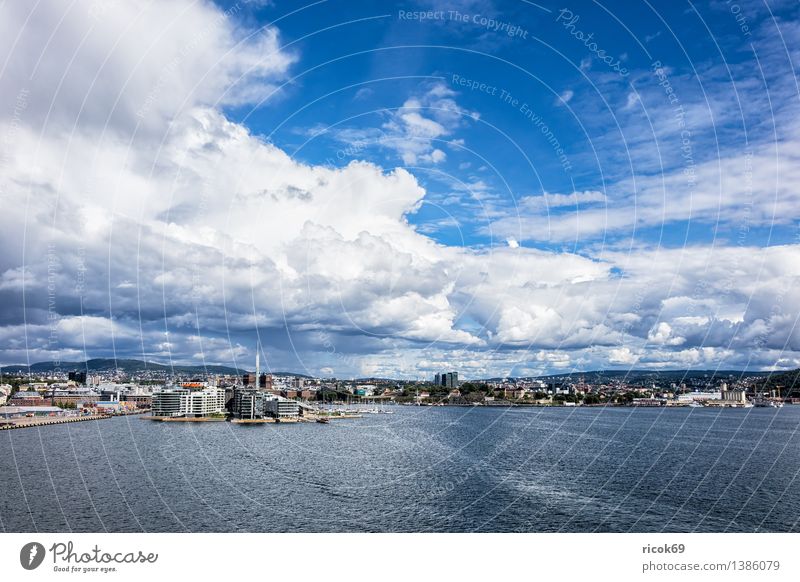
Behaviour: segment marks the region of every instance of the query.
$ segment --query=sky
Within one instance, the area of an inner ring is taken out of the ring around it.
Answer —
[[[549,2],[466,0],[267,2],[43,0],[0,4],[0,365],[113,357],[160,362],[253,366],[258,348],[268,369],[320,376],[422,378],[453,369],[464,378],[534,375],[596,369],[787,369],[800,367],[800,191],[800,89],[795,72],[800,56],[798,3],[766,0]]]

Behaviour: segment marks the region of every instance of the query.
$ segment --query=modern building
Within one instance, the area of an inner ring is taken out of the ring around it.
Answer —
[[[225,391],[215,387],[207,387],[197,388],[182,386],[180,387],[166,388],[155,390],[152,396],[152,416],[179,417],[191,417],[195,418],[204,417],[225,413]]]
[[[234,392],[231,409],[232,414],[235,418],[252,420],[262,418],[266,415],[266,404],[268,395],[263,392],[248,388],[237,388]]]
[[[434,384],[438,386],[443,386],[447,388],[453,389],[458,387],[458,372],[450,372],[448,373],[437,373],[434,378]]]
[[[269,415],[278,419],[287,418],[295,418],[299,416],[299,404],[297,401],[275,396],[273,396],[266,401],[266,410]]]

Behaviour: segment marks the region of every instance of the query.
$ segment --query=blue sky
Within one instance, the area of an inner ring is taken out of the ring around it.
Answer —
[[[425,377],[443,369],[458,369],[465,378],[607,368],[790,368],[800,366],[798,210],[798,8],[794,2],[494,2],[482,0],[397,2],[168,2],[99,6],[90,2],[3,7],[0,82],[0,193],[8,216],[0,265],[0,363],[115,356],[166,361],[248,365],[259,341],[269,366],[317,375]]]
[[[491,209],[513,214],[516,200],[549,192],[598,191],[606,195],[611,213],[615,202],[630,204],[633,177],[652,178],[771,143],[784,128],[774,127],[764,105],[780,114],[796,87],[783,69],[755,71],[752,44],[769,44],[770,20],[793,19],[795,8],[751,6],[723,2],[698,4],[661,3],[653,10],[643,3],[580,3],[568,9],[556,3],[529,5],[518,2],[418,3],[397,2],[368,9],[363,3],[349,3],[332,12],[325,3],[286,16],[287,4],[262,7],[253,16],[261,24],[278,20],[285,44],[303,55],[301,64],[270,106],[232,109],[229,114],[306,163],[345,165],[357,157],[385,166],[409,166],[428,192],[425,205],[408,219],[443,244],[487,245],[499,242],[487,230],[492,218],[475,211],[479,197],[491,199]],[[409,163],[390,145],[396,136],[385,127],[410,96],[420,96],[440,85],[447,88],[460,109],[458,119],[430,144],[447,155],[440,163]],[[693,219],[656,220],[601,230],[589,237],[551,237],[544,231],[521,243],[550,249],[562,243],[632,242],[678,246],[730,236],[721,213],[709,212]],[[754,226],[747,239],[758,245],[788,243],[793,235],[792,225],[773,223]],[[574,35],[582,31],[631,73],[620,76]],[[531,116],[542,117],[565,152],[565,165]],[[683,107],[691,150],[691,163],[683,155],[677,107]],[[519,28],[525,35],[508,36],[481,24],[484,17]],[[664,78],[677,100],[671,104],[654,70],[669,68]],[[428,20],[409,19],[405,14],[427,9]],[[552,208],[555,215],[573,214],[575,206]]]

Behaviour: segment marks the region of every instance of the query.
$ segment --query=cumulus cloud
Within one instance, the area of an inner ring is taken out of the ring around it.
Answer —
[[[0,54],[12,57],[9,72],[0,76],[1,176],[5,228],[0,232],[0,360],[6,363],[112,355],[210,363],[249,363],[257,336],[267,352],[267,364],[320,373],[418,376],[448,366],[468,377],[604,366],[797,365],[799,293],[793,285],[800,273],[797,244],[762,248],[709,246],[676,249],[596,247],[591,252],[540,250],[519,242],[547,238],[562,241],[588,232],[680,216],[687,208],[713,218],[721,207],[727,216],[737,216],[734,204],[720,205],[713,172],[729,172],[722,196],[734,196],[744,188],[734,159],[717,168],[698,166],[698,188],[693,196],[664,206],[661,182],[644,176],[637,193],[637,216],[606,210],[624,197],[621,187],[549,193],[519,199],[519,215],[507,215],[491,225],[501,244],[474,247],[444,246],[408,224],[428,194],[411,172],[356,160],[339,169],[296,161],[284,151],[231,119],[223,106],[259,104],[288,76],[299,55],[281,49],[275,28],[244,29],[234,14],[206,4],[179,1],[114,5],[114,10],[92,13],[94,3],[54,4],[47,10],[16,3],[2,6]],[[476,114],[456,104],[456,93],[439,83],[407,99],[380,127],[384,141],[408,165],[447,162],[441,143]],[[775,201],[788,221],[795,194],[787,184]],[[462,186],[476,198],[488,198],[489,187],[478,180]],[[752,220],[766,219],[768,206],[752,205]],[[775,169],[750,166],[767,180]],[[667,175],[666,184],[676,184],[680,177]],[[24,32],[15,46],[12,31]]]

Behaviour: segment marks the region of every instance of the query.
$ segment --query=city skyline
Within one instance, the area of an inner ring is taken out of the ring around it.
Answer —
[[[724,2],[685,8],[580,4],[569,9],[549,3],[423,1],[341,6],[336,10],[293,3],[129,2],[106,11],[98,3],[3,5],[0,49],[8,58],[0,73],[0,194],[6,219],[0,235],[0,364],[107,357],[248,367],[260,342],[263,365],[313,376],[419,378],[447,369],[471,378],[541,375],[579,369],[790,369],[800,367],[799,294],[800,244],[797,217],[798,90],[793,69],[799,32],[797,4],[742,2],[737,14]]]

